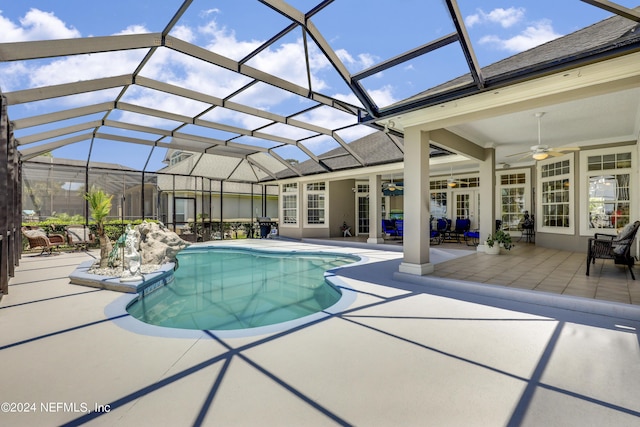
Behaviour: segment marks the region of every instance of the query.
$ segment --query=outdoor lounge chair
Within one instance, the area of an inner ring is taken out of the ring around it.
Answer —
[[[626,225],[617,236],[599,233],[594,234],[594,238],[590,238],[587,257],[587,266],[586,275],[589,276],[590,265],[595,263],[595,259],[613,259],[615,264],[622,264],[628,266],[632,279],[635,280],[635,276],[632,269],[634,262],[634,258],[630,253],[631,247],[640,224],[640,220],[631,224]]]
[[[29,249],[42,248],[40,255],[46,253],[51,254],[53,250],[58,248],[58,246],[65,243],[65,239],[63,235],[59,234],[53,234],[47,235],[44,230],[39,228],[33,229],[29,229],[23,226],[22,233],[27,239],[29,244]]]
[[[89,227],[81,225],[71,225],[66,228],[66,232],[68,244],[79,250],[87,250],[89,244],[93,244],[95,240],[93,235]]]

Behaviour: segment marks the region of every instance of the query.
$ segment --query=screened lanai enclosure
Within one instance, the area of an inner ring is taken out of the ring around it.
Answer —
[[[48,156],[40,156],[22,166],[22,223],[28,223],[49,220],[54,222],[58,219],[69,221],[70,217],[83,224],[90,222],[90,214],[84,195],[91,188],[101,189],[113,197],[111,212],[107,220],[119,221],[123,224],[138,220],[157,220],[187,238],[196,238],[201,241],[225,237],[224,230],[241,225],[245,233],[250,234],[258,217],[277,217],[277,187],[272,185],[215,181],[207,178],[163,173],[148,173],[127,169],[117,164],[95,163],[88,167],[80,162],[67,159],[58,159]],[[197,226],[198,236],[192,235]]]
[[[404,156],[404,126],[418,126],[424,109],[455,104],[464,98],[491,93],[562,70],[633,53],[638,45],[632,37],[640,17],[638,10],[602,0],[572,0],[566,8],[547,8],[559,23],[568,15],[580,18],[577,29],[614,15],[624,20],[614,40],[595,38],[581,45],[579,52],[546,53],[531,62],[507,61],[510,52],[475,51],[483,40],[466,26],[464,17],[477,14],[477,2],[450,0],[405,4],[376,0],[361,4],[355,15],[349,0],[245,0],[242,4],[196,0],[168,0],[160,2],[114,0],[94,3],[79,22],[64,22],[56,14],[54,1],[44,14],[58,24],[59,34],[38,33],[24,38],[7,36],[0,44],[0,89],[2,96],[0,167],[1,292],[5,293],[7,280],[20,255],[20,224],[68,216],[86,224],[91,219],[82,195],[94,186],[113,196],[110,220],[120,222],[148,219],[160,221],[180,233],[195,239],[226,238],[226,224],[254,224],[259,217],[279,218],[278,181],[379,166],[379,156],[356,150],[350,143],[374,135]],[[530,143],[528,134],[519,132],[490,139],[509,147],[500,155],[516,153]],[[403,8],[397,19],[380,20],[386,10]],[[3,17],[2,24],[20,27],[22,20]],[[437,153],[449,153],[448,148],[429,142]]]

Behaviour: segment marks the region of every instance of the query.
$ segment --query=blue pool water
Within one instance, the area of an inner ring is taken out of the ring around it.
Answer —
[[[324,273],[328,270],[358,261],[357,257],[343,255],[318,253],[281,253],[232,249],[190,248],[182,251],[178,256],[178,268],[173,282],[137,299],[126,310],[135,318],[154,325],[185,329],[212,330],[229,330],[259,327],[296,319],[324,310],[337,302],[341,297],[341,292],[325,280]]]

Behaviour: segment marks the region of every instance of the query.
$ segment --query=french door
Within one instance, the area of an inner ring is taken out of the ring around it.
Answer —
[[[471,229],[477,229],[479,222],[479,190],[469,190],[465,189],[463,190],[454,190],[452,194],[453,196],[453,204],[452,221],[455,226],[455,220],[468,218],[471,222]]]

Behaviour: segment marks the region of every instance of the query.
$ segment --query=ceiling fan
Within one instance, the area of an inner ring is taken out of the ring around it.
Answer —
[[[447,180],[447,186],[451,188],[453,188],[457,186],[459,184],[462,182],[453,178],[453,171],[451,167],[451,174],[449,178]]]
[[[394,182],[394,178],[395,177],[391,176],[391,181],[389,182],[384,182],[382,186],[383,191],[393,192],[398,191],[403,191],[404,188],[403,183],[398,182]]]
[[[542,112],[539,112],[535,114],[538,120],[538,144],[531,146],[529,151],[513,154],[505,157],[510,157],[521,156],[516,160],[520,160],[530,156],[535,160],[543,160],[551,156],[556,157],[564,155],[566,151],[578,151],[580,147],[562,147],[554,148],[541,143],[541,117],[546,113]]]

